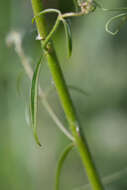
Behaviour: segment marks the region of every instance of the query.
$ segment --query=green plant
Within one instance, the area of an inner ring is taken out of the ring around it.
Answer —
[[[37,135],[37,121],[36,117],[37,113],[37,105],[38,89],[38,85],[39,73],[43,59],[43,55],[47,58],[50,71],[51,71],[52,75],[57,91],[67,119],[69,124],[72,135],[67,131],[65,130],[64,126],[60,127],[64,133],[74,142],[66,148],[59,161],[58,166],[56,178],[56,189],[60,188],[59,187],[59,180],[60,174],[62,167],[62,165],[68,153],[74,146],[77,147],[84,165],[87,171],[88,176],[92,186],[94,190],[104,189],[101,183],[93,162],[92,157],[90,152],[85,138],[80,126],[79,121],[77,118],[76,111],[74,107],[68,90],[69,86],[65,82],[54,48],[52,40],[52,36],[55,32],[61,21],[64,25],[68,52],[68,56],[71,56],[72,50],[72,44],[71,29],[68,20],[71,17],[77,17],[85,15],[93,12],[97,7],[104,11],[112,11],[108,9],[104,9],[98,2],[91,0],[83,1],[74,1],[75,9],[77,11],[63,14],[59,10],[55,9],[49,9],[43,10],[42,2],[39,0],[32,0],[32,4],[34,12],[34,16],[33,21],[35,20],[37,24],[37,28],[43,51],[43,54],[39,60],[36,66],[34,73],[28,74],[30,77],[30,79],[33,74],[32,82],[31,95],[31,108],[32,122],[35,139],[37,144],[41,146],[41,144]],[[106,27],[107,32],[112,34],[116,34],[119,30],[124,21],[126,21],[127,17],[126,18],[127,13],[122,13],[114,17],[113,17],[107,22]],[[57,13],[58,15],[55,24],[49,34],[48,33],[45,25],[46,21],[44,15],[48,13]],[[117,32],[114,33],[109,30],[109,25],[113,20],[122,17],[122,22],[118,27]],[[53,113],[46,101],[43,102],[45,106],[52,117],[56,122],[57,118],[51,114]],[[19,55],[25,60],[23,53],[20,48]],[[45,95],[42,95],[42,92],[39,86],[39,95],[43,96],[45,100]],[[127,10],[122,8],[118,9],[111,9],[117,11]],[[77,86],[72,88],[77,90]],[[80,89],[78,91],[84,93]]]
[[[101,6],[97,1],[91,0],[77,0],[79,1],[74,0],[75,10],[77,11],[62,14],[59,10],[55,9],[49,9],[43,10],[43,4],[41,0],[32,0],[32,4],[34,15],[33,22],[35,19],[39,36],[39,37],[44,55],[47,59],[49,68],[51,72],[55,85],[58,94],[62,105],[72,133],[73,138],[73,145],[69,145],[62,155],[58,165],[58,168],[56,178],[56,189],[60,188],[59,187],[59,180],[60,172],[63,163],[68,153],[74,145],[77,147],[85,168],[90,182],[94,190],[100,190],[104,189],[98,174],[94,165],[94,163],[85,138],[83,132],[82,134],[81,126],[77,117],[75,109],[68,90],[68,86],[67,86],[61,70],[53,44],[52,40],[52,36],[55,32],[61,21],[64,25],[68,52],[68,56],[71,56],[72,50],[72,44],[71,29],[68,20],[69,18],[82,16],[90,13],[94,11],[97,7],[104,11],[121,11],[126,10],[126,8],[106,9]],[[33,76],[31,92],[31,103],[32,121],[34,133],[35,138],[38,144],[41,145],[37,136],[36,128],[37,124],[36,118],[37,110],[37,91],[39,73],[41,65],[41,59],[37,65]],[[122,13],[115,16],[108,20],[106,27],[106,31],[113,35],[118,33],[122,24],[126,21],[127,17],[127,13]],[[55,23],[51,31],[47,34],[46,24],[46,20],[44,15],[50,13],[54,13],[58,15]],[[115,32],[111,32],[109,29],[109,24],[116,19],[121,18],[122,16],[122,21]]]
[[[60,22],[63,22],[65,29],[68,47],[68,52],[69,56],[71,55],[72,47],[72,43],[71,36],[70,27],[67,21],[66,20],[67,18],[72,17],[82,16],[91,12],[94,11],[97,5],[94,1],[89,0],[86,2],[81,1],[75,2],[79,10],[78,12],[74,12],[62,14],[59,10],[53,9],[51,9],[43,10],[43,4],[41,0],[32,0],[32,5],[34,13],[34,19],[36,22],[38,33],[40,38],[43,51],[44,54],[47,59],[49,68],[51,72],[59,98],[63,107],[68,123],[74,139],[73,143],[74,143],[77,148],[79,152],[85,168],[89,179],[93,189],[96,190],[102,190],[103,188],[99,177],[93,162],[92,157],[90,152],[85,138],[83,133],[82,132],[81,127],[79,121],[77,117],[76,111],[74,107],[71,99],[70,94],[61,70],[51,38],[54,33],[56,30]],[[35,138],[36,139],[38,144],[40,144],[36,134],[36,124],[37,102],[37,88],[39,72],[41,64],[40,60],[37,65],[33,76],[31,92],[31,106],[33,130],[34,130]],[[47,34],[46,23],[45,25],[46,20],[44,16],[44,14],[51,13],[53,12],[58,14],[58,16],[55,24],[53,28],[49,34]],[[61,157],[60,165],[63,163],[65,156],[69,151],[64,150],[66,151],[63,153],[63,157]],[[59,171],[61,167],[58,167]],[[58,189],[58,185],[56,188]]]

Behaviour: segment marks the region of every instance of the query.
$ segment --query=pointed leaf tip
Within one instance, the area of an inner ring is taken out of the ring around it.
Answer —
[[[34,137],[37,144],[38,145],[41,147],[42,146],[40,142],[38,137],[37,132],[38,131],[34,130]]]
[[[41,67],[42,55],[38,62],[35,69],[32,80],[31,95],[31,110],[32,124],[34,136],[36,141],[39,146],[41,146],[40,141],[39,143],[39,139],[37,133],[37,108],[38,92],[38,84],[40,69]]]
[[[74,143],[69,144],[67,147],[66,147],[61,155],[57,165],[56,177],[55,186],[55,190],[59,190],[60,178],[61,173],[64,162],[68,154],[72,149],[74,147]]]

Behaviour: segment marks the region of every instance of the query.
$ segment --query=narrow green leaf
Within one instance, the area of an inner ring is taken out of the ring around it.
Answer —
[[[75,91],[85,96],[88,96],[89,94],[87,92],[80,88],[72,85],[68,85],[68,89],[69,87],[70,89]]]
[[[70,90],[77,91],[75,92],[79,93],[84,96],[89,96],[89,93],[82,89],[76,86],[72,85],[67,85],[67,86]],[[53,90],[56,90],[54,85],[50,86],[49,86],[45,94],[45,96],[46,96],[50,95]]]
[[[41,66],[42,56],[41,56],[40,60],[39,60],[35,69],[35,71],[33,75],[32,81],[31,94],[31,110],[32,124],[34,136],[36,141],[39,146],[41,146],[40,141],[39,143],[39,139],[37,135],[37,107],[38,91],[38,82],[40,70]]]
[[[90,94],[84,90],[76,86],[71,85],[67,85],[67,86],[69,89],[81,94],[81,95],[85,96],[89,96]],[[45,96],[46,96],[50,95],[52,92],[52,91],[56,90],[54,85],[51,86],[50,85],[45,94]]]
[[[70,24],[68,20],[62,19],[62,21],[64,25],[66,38],[68,53],[68,57],[70,57],[72,53],[72,37],[71,28]]]
[[[74,144],[69,144],[65,149],[61,155],[59,161],[58,162],[56,174],[56,179],[55,190],[59,190],[60,178],[61,170],[65,160],[68,154],[72,149],[74,146]]]

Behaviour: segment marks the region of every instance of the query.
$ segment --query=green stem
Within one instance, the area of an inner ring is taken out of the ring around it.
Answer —
[[[48,63],[48,65],[52,75],[60,101],[62,105],[72,133],[74,137],[75,141],[75,143],[80,154],[82,161],[87,173],[90,182],[93,189],[94,190],[102,190],[104,189],[102,185],[98,174],[95,167],[86,141],[81,130],[79,122],[72,102],[65,80],[56,55],[52,41],[49,42],[47,46],[47,50],[44,50]],[[47,32],[46,28],[44,14],[40,17],[36,17],[43,9],[42,0],[32,0],[32,5],[35,18],[38,31],[38,32],[42,38],[42,39],[46,39]],[[42,45],[43,48],[43,41],[41,41]]]

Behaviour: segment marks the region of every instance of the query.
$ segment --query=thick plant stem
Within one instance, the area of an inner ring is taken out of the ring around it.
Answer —
[[[80,155],[85,169],[89,179],[91,185],[93,189],[94,190],[102,190],[104,189],[102,185],[98,174],[95,167],[86,141],[82,133],[79,122],[77,118],[76,112],[71,99],[66,83],[57,58],[53,45],[52,41],[51,40],[47,47],[47,50],[44,50],[45,55],[47,59],[49,68],[52,75],[53,80],[61,103],[65,113],[70,129],[75,140],[76,145]],[[45,20],[44,16],[40,16],[42,17],[37,17],[35,18],[38,32],[40,36],[44,39],[46,38],[47,31],[46,30]],[[34,17],[35,16],[44,9],[43,8],[42,0],[32,0],[32,5],[34,13]],[[42,42],[42,48],[43,46],[43,40]]]

